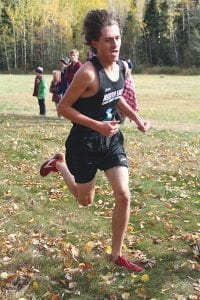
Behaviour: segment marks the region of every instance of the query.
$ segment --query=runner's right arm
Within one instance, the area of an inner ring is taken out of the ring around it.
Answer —
[[[88,117],[84,115],[74,108],[72,106],[79,98],[83,98],[83,102],[85,97],[91,96],[96,94],[99,87],[98,82],[96,76],[97,76],[91,63],[87,62],[78,70],[58,106],[58,112],[63,116],[73,122],[90,128],[106,136],[110,136],[114,134],[118,131],[119,123],[118,121],[112,121],[102,122]]]

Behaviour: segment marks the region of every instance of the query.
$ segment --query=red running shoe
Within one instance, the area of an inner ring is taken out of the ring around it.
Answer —
[[[56,162],[58,161],[63,162],[64,160],[63,155],[58,153],[59,154],[57,154],[50,159],[44,162],[41,167],[40,170],[40,175],[43,177],[47,176],[50,172],[56,172],[58,171],[56,167]]]
[[[125,269],[136,272],[140,272],[144,270],[144,268],[138,265],[133,263],[130,261],[129,261],[122,256],[120,256],[113,262],[117,265]]]

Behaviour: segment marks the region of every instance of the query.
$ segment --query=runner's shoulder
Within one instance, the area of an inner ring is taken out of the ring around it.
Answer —
[[[82,67],[78,70],[77,75],[79,78],[85,81],[93,81],[96,76],[95,68],[94,68],[93,64],[89,61],[87,62],[86,63],[82,65]]]

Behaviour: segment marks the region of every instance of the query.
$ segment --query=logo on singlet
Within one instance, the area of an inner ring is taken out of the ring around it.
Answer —
[[[112,108],[108,108],[105,113],[106,113],[106,118],[105,116],[104,121],[111,121],[113,119],[112,112]]]
[[[119,89],[121,90],[116,90],[109,93],[105,94],[103,99],[102,104],[103,105],[107,104],[115,100],[116,100],[122,95],[123,89]],[[106,93],[106,88],[105,91]]]

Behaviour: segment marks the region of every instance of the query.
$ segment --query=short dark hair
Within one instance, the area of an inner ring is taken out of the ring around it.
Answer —
[[[90,46],[91,46],[92,39],[93,40],[98,40],[101,34],[101,31],[105,26],[118,25],[120,29],[120,20],[118,16],[113,14],[112,12],[109,12],[105,10],[101,10],[97,9],[98,10],[92,10],[88,12],[84,20],[83,27],[83,33],[85,36],[85,43]]]
[[[42,74],[43,72],[43,67],[38,66],[35,70],[36,73]]]
[[[65,57],[67,58],[61,58],[60,61],[61,62],[66,65],[70,64],[69,63],[69,58]]]

